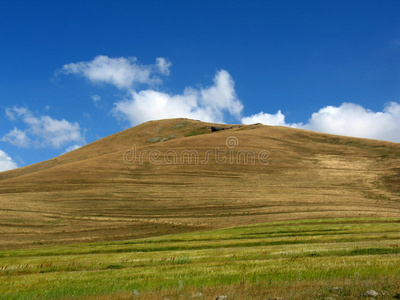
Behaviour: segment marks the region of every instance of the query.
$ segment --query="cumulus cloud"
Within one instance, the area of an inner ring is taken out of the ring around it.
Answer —
[[[237,97],[234,87],[234,82],[229,73],[225,70],[221,70],[214,76],[214,83],[211,87],[197,89],[193,88],[186,88],[182,94],[174,95],[152,90],[143,90],[139,92],[131,90],[128,98],[122,101],[116,102],[113,111],[118,118],[127,120],[134,125],[150,120],[168,118],[183,117],[212,122],[224,122],[224,112],[227,112],[239,119],[243,106]]]
[[[73,145],[67,148],[66,149],[63,153],[64,154],[78,149],[82,147],[81,145]]]
[[[155,119],[183,117],[212,122],[224,123],[224,117],[228,114],[245,124],[256,123],[294,127],[335,134],[394,141],[400,142],[400,124],[399,104],[394,102],[386,106],[382,112],[374,112],[359,105],[350,103],[344,103],[339,107],[327,106],[314,113],[306,123],[287,123],[284,115],[280,110],[273,114],[262,112],[249,116],[242,117],[243,105],[236,95],[233,79],[227,71],[223,70],[217,72],[214,78],[213,85],[205,88],[187,88],[180,94],[170,94],[152,89],[137,90],[137,84],[152,84],[160,81],[159,75],[169,76],[172,63],[161,57],[157,58],[155,64],[149,65],[141,65],[135,57],[125,58],[111,58],[107,56],[97,56],[92,61],[86,62],[71,63],[63,66],[61,73],[79,75],[85,77],[93,83],[106,83],[111,84],[127,92],[126,98],[114,103],[113,114],[119,119],[127,120],[132,125]],[[5,111],[10,120],[25,112],[13,110],[15,111]],[[95,103],[101,98],[95,94],[92,98]]]
[[[285,115],[281,113],[280,109],[276,114],[270,114],[262,112],[253,115],[248,117],[243,117],[240,121],[244,124],[248,124],[261,123],[267,125],[272,125],[285,126],[289,125],[285,123]]]
[[[353,103],[343,103],[340,107],[331,106],[327,106],[312,114],[311,118],[305,124],[301,123],[291,124],[285,122],[285,116],[279,111],[275,114],[271,115],[262,112],[248,117],[242,118],[242,123],[249,124],[258,122],[267,125],[277,125],[294,127],[321,132],[340,135],[400,142],[400,104],[393,102],[385,106],[382,112],[375,112]]]
[[[114,85],[120,89],[127,89],[136,84],[151,84],[161,82],[157,74],[168,75],[171,64],[164,58],[157,58],[156,63],[152,65],[145,65],[139,64],[136,57],[132,57],[126,58],[122,57],[116,58],[112,58],[101,55],[96,57],[92,61],[86,62],[71,63],[63,66],[60,73],[65,74],[74,74],[86,77],[88,79],[93,83],[106,83]]]
[[[1,172],[13,169],[18,168],[18,167],[17,163],[13,161],[11,157],[5,152],[1,150],[0,151],[0,172]]]
[[[238,119],[244,107],[237,97],[234,87],[234,82],[229,73],[224,70],[219,71],[215,76],[213,85],[206,88],[186,88],[182,94],[170,94],[152,89],[137,89],[137,84],[151,84],[160,81],[159,75],[169,76],[172,63],[161,57],[157,57],[154,65],[140,65],[135,57],[123,58],[111,58],[107,56],[97,56],[91,61],[66,64],[62,68],[61,73],[81,75],[94,83],[108,83],[128,92],[125,99],[114,103],[113,114],[119,119],[127,120],[133,125],[154,119],[181,117],[193,118],[213,122],[223,122],[225,112]],[[95,103],[100,100],[100,96],[96,95],[91,97]]]
[[[27,136],[26,131],[22,131],[14,127],[14,129],[9,132],[1,138],[2,143],[3,142],[8,142],[15,146],[22,147],[27,147],[30,145],[31,141],[29,137]]]
[[[170,68],[172,64],[172,63],[168,61],[164,58],[161,57],[156,59],[156,64],[160,73],[164,75],[169,75],[170,73]]]
[[[400,104],[393,102],[386,106],[382,112],[375,112],[353,103],[343,103],[340,107],[328,106],[321,109],[312,115],[308,122],[304,127],[306,129],[322,132],[348,136],[352,136],[359,137],[377,139],[400,142]]]
[[[22,130],[15,128],[2,137],[1,141],[10,143],[17,146],[23,147],[27,147],[32,145],[38,147],[44,147],[48,146],[56,148],[59,148],[71,142],[84,142],[84,138],[79,125],[77,122],[73,123],[69,122],[64,119],[59,120],[51,118],[50,116],[36,116],[26,108],[22,108],[14,107],[7,110],[10,113],[16,118],[16,116],[20,117],[28,128],[26,130]]]
[[[222,70],[215,75],[214,80],[214,85],[208,88],[200,90],[200,103],[205,106],[211,108],[215,113],[220,112],[224,110],[228,110],[231,115],[237,118],[239,118],[243,108],[242,104],[237,97],[234,86],[234,82],[228,71]]]

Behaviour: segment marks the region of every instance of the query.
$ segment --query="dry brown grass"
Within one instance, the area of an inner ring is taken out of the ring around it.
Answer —
[[[399,173],[400,167],[400,145],[396,143],[336,136],[289,128],[257,125],[238,127],[212,133],[208,126],[214,125],[186,119],[172,119],[149,122],[102,139],[77,150],[45,162],[0,174],[0,249],[104,240],[118,240],[280,220],[335,217],[400,217]],[[135,144],[138,150],[158,150],[163,155],[168,149],[180,153],[184,150],[196,150],[203,159],[207,151],[218,147],[222,150],[227,150],[226,139],[231,136],[236,137],[240,144],[233,150],[252,150],[256,153],[265,149],[271,153],[269,165],[237,163],[217,164],[212,155],[208,164],[169,164],[155,165],[150,163],[147,156],[143,164],[125,164],[122,155]],[[169,137],[171,134],[177,137],[164,142],[148,142],[152,137]]]

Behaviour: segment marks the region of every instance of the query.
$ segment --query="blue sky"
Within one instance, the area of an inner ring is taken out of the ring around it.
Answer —
[[[225,123],[257,123],[289,126],[324,132],[400,142],[400,1],[110,1],[0,1],[0,171],[23,166],[51,158],[111,134],[148,120],[172,117],[186,117]]]

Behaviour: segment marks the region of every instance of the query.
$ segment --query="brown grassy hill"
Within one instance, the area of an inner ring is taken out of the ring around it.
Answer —
[[[292,128],[257,125],[220,125],[185,119],[170,119],[148,122],[97,141],[79,149],[47,161],[15,170],[0,173],[0,248],[26,247],[36,245],[133,238],[279,220],[333,217],[400,216],[400,144],[373,140],[352,138],[318,133]]]

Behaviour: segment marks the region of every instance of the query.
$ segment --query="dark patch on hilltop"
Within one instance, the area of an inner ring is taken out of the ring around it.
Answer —
[[[231,127],[223,126],[205,126],[201,128],[204,129],[209,129],[212,131],[210,132],[215,132],[219,131],[232,129],[236,128],[240,128],[244,126],[229,126]]]

